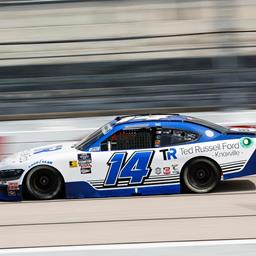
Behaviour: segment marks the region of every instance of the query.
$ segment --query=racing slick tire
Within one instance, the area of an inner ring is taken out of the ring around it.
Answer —
[[[183,172],[183,176],[182,176],[184,184],[189,191],[197,193],[206,193],[212,191],[220,181],[221,175],[220,169],[218,167],[213,161],[207,159],[199,158],[193,160],[186,165]]]
[[[44,200],[59,198],[63,190],[64,182],[62,177],[60,173],[55,169],[49,166],[40,166],[33,168],[28,174],[25,181],[27,191],[29,195],[30,196],[35,199]]]

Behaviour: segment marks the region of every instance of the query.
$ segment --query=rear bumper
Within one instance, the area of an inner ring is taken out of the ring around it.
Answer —
[[[224,177],[225,181],[227,179],[237,178],[245,176],[255,175],[256,173],[256,149],[250,158],[242,169],[236,172],[225,174],[224,173]]]

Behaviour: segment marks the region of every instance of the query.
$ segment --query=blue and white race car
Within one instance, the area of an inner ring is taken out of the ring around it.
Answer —
[[[81,141],[76,143],[52,145],[18,153],[2,161],[0,165],[0,200],[42,199],[102,197],[144,195],[180,193],[182,188],[197,193],[205,193],[213,190],[219,181],[243,176],[256,174],[256,134],[249,131],[232,130],[200,119],[176,114],[168,115],[143,115],[118,117],[105,125]]]

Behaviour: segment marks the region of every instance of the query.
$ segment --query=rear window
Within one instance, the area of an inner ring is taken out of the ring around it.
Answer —
[[[186,122],[194,123],[211,129],[221,133],[228,133],[230,130],[227,128],[217,124],[204,120],[197,118],[192,117],[188,117],[185,121]]]

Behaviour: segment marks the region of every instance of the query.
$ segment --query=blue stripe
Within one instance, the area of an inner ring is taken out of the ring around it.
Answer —
[[[100,190],[94,189],[89,183],[80,181],[78,182],[69,182],[65,184],[66,193],[66,197],[69,198],[83,198],[106,197],[130,196],[134,195],[135,191],[135,188],[126,187],[124,188],[117,188],[104,190]],[[150,186],[138,187],[138,193],[142,195],[146,195],[167,194],[171,194],[180,193],[180,184],[175,184],[171,185],[171,184],[164,185],[160,184],[158,187],[158,185],[154,186]]]

